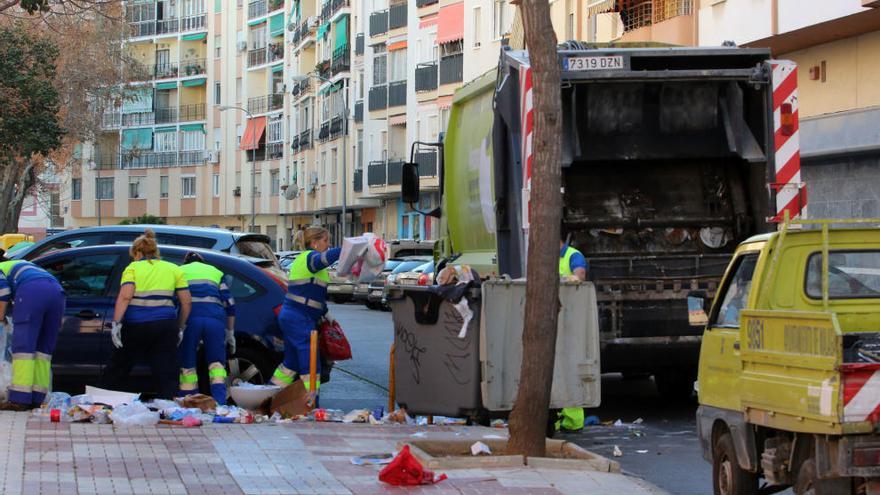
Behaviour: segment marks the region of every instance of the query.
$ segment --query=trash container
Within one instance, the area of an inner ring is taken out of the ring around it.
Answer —
[[[390,289],[388,299],[394,323],[396,402],[413,414],[461,417],[474,415],[481,409],[479,355],[479,290],[471,290],[467,298],[469,308],[473,314],[465,332],[462,332],[464,318],[452,303],[437,293],[436,287],[409,287]]]

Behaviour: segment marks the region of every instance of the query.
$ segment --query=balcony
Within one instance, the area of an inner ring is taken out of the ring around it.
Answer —
[[[353,173],[353,188],[354,192],[363,192],[363,169],[356,169]]]
[[[203,13],[204,14],[200,14],[181,18],[180,23],[180,31],[184,32],[186,31],[206,29],[206,22],[207,14]]]
[[[179,68],[177,63],[166,62],[167,63],[162,63],[153,65],[152,70],[153,77],[156,79],[177,78],[179,73]]]
[[[268,12],[268,4],[267,0],[258,0],[248,3],[248,19],[252,19],[266,15]]]
[[[389,30],[401,28],[407,25],[407,3],[399,3],[401,4],[392,5],[389,10]]]
[[[382,85],[380,86],[374,86],[370,88],[368,98],[368,107],[369,111],[381,110],[387,108],[388,104],[388,89],[387,85]]]
[[[178,120],[178,110],[176,107],[160,108],[155,109],[156,120],[156,124],[176,123]]]
[[[266,145],[266,154],[269,160],[274,160],[283,158],[283,142],[271,142]]]
[[[354,119],[355,123],[363,123],[363,100],[358,100],[360,101],[355,102],[354,109]]]
[[[363,33],[357,33],[355,40],[355,56],[362,56],[364,53],[365,44],[364,39],[365,38]]]
[[[294,84],[291,92],[294,99],[298,99],[299,97],[309,93],[311,89],[311,83],[308,79]]]
[[[452,83],[462,82],[463,78],[463,55],[460,53],[441,58],[439,72],[440,85]]]
[[[280,9],[284,8],[284,0],[269,0],[268,4],[268,8],[269,12],[273,12]]]
[[[203,58],[199,59],[184,60],[180,65],[179,73],[181,77],[197,76],[206,74],[206,59]]]
[[[171,167],[201,165],[205,163],[205,150],[167,151],[160,152],[145,150],[124,151],[120,156],[115,154],[102,156],[100,160],[102,168],[106,166],[122,169],[138,169]]]
[[[206,104],[201,103],[199,104],[181,105],[178,109],[178,122],[197,121],[206,120]]]
[[[368,165],[367,170],[368,174],[367,181],[369,187],[384,187],[386,184],[387,171],[386,169],[386,161],[371,161]]]
[[[653,21],[655,24],[680,16],[691,15],[693,12],[693,0],[656,0],[653,9]]]
[[[387,185],[400,185],[402,178],[402,171],[403,161],[393,161],[389,160],[387,164]]]
[[[320,16],[321,22],[328,22],[331,17],[332,13],[332,1],[328,0],[323,3],[321,10]]]
[[[335,116],[330,121],[330,138],[333,139],[337,137],[343,133],[343,118],[340,116]]]
[[[350,0],[333,0],[330,2],[332,6],[331,9],[331,18],[338,12],[342,9],[350,6]]]
[[[436,177],[437,175],[438,156],[436,150],[431,151],[420,151],[415,153],[415,161],[418,165],[418,172],[420,177]]]
[[[429,63],[424,63],[416,65],[415,76],[415,89],[417,92],[424,91],[432,91],[438,89],[438,69],[436,61]]]
[[[350,70],[351,63],[350,62],[350,53],[349,46],[347,44],[336,49],[334,49],[332,59],[330,66],[330,72],[332,76],[334,76],[342,72],[346,72]]]
[[[309,24],[308,19],[305,19],[291,34],[291,39],[292,45],[296,48],[300,43],[306,39],[312,34],[314,30],[314,26],[310,27]]]
[[[311,137],[311,129],[302,132],[299,136],[299,145],[301,150],[309,149],[313,145]]]
[[[330,121],[325,121],[320,125],[319,131],[318,138],[320,142],[326,142],[330,137]]]
[[[645,27],[652,25],[653,19],[653,6],[651,0],[647,0],[639,4],[628,6],[625,10],[625,15],[620,15],[624,25],[624,32],[630,31]]]
[[[371,13],[369,21],[370,25],[370,36],[378,36],[387,33],[389,25],[389,14],[388,10],[384,10]]]
[[[122,113],[122,127],[132,127],[152,125],[155,124],[155,114],[151,111],[146,112],[128,113]]]
[[[110,130],[117,129],[121,127],[122,117],[120,113],[116,112],[104,112],[102,115],[102,128],[106,130]]]
[[[259,114],[281,109],[283,106],[284,97],[283,93],[276,93],[259,97],[249,98],[247,102],[247,110],[253,114]]]
[[[291,149],[293,153],[297,153],[299,150],[299,135],[296,135],[291,138]]]
[[[420,8],[435,4],[436,4],[440,1],[438,0],[416,0],[416,4],[418,8]]]
[[[330,74],[331,60],[324,60],[316,64],[315,69],[320,78],[325,80],[330,78],[331,76]]]
[[[176,18],[171,19],[159,20],[156,21],[156,35],[177,33],[180,29],[180,20]]]
[[[264,47],[248,51],[247,67],[253,67],[265,64],[268,60],[267,55],[267,48]]]
[[[128,22],[129,32],[129,36],[132,38],[151,36],[156,35],[156,24],[155,20],[148,20],[150,21],[132,22]]]
[[[406,80],[388,83],[388,107],[392,107],[406,105]]]

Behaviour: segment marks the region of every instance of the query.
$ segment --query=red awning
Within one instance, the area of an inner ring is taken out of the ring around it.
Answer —
[[[441,7],[439,12],[438,31],[437,31],[436,44],[442,44],[463,39],[464,23],[463,17],[464,13],[464,5],[462,1],[454,4]]]
[[[240,143],[240,149],[248,151],[252,150],[256,148],[265,130],[267,122],[267,118],[265,116],[248,120],[246,128]]]

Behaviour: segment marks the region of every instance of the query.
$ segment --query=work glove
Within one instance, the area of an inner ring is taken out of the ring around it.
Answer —
[[[178,340],[177,346],[178,344],[178,347],[181,343],[183,339],[184,334],[186,327],[186,325],[179,327]]]
[[[230,328],[227,328],[226,331],[225,343],[226,343],[228,349],[228,353],[230,356],[235,354],[236,350],[236,343],[234,335],[234,329]]]
[[[111,324],[111,339],[114,346],[118,349],[123,347],[121,336],[122,324],[114,320]]]
[[[328,310],[324,315],[323,317],[327,322],[328,324],[333,325],[336,321],[335,319]]]

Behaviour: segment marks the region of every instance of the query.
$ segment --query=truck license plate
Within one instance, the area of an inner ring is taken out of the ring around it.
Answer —
[[[564,70],[569,71],[613,70],[625,69],[624,56],[604,56],[582,57],[570,57],[565,59],[564,64]]]

